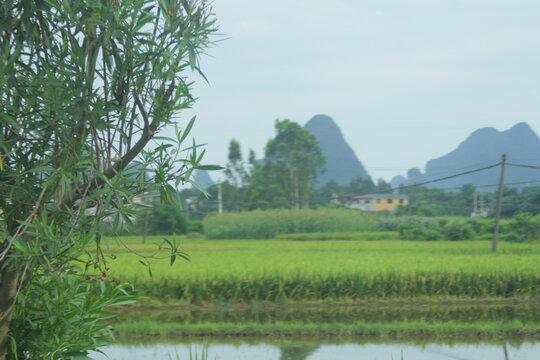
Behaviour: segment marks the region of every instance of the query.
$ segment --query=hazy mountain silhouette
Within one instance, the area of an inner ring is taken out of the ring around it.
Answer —
[[[528,124],[522,122],[505,131],[499,131],[494,128],[482,128],[475,131],[453,151],[441,157],[427,161],[426,170],[424,174],[415,171],[412,179],[409,171],[408,178],[396,177],[391,181],[392,186],[397,186],[401,183],[405,185],[427,181],[481,168],[500,162],[503,154],[507,154],[507,165],[505,173],[505,186],[521,188],[530,185],[540,185],[540,169],[536,169],[517,167],[509,164],[520,164],[536,166],[540,166],[540,138],[533,131]],[[433,183],[425,186],[443,188],[456,188],[455,190],[466,184],[472,184],[480,190],[492,191],[497,188],[500,176],[500,165],[490,169]],[[490,187],[479,187],[486,185],[494,185]]]
[[[318,176],[317,180],[319,186],[324,185],[333,179],[338,185],[348,185],[351,179],[357,177],[369,177],[363,166],[345,140],[339,128],[336,124],[333,119],[326,115],[316,115],[306,123],[305,128],[313,134],[318,140],[321,149],[326,158],[326,171]]]
[[[215,184],[213,180],[211,178],[208,171],[204,170],[195,170],[194,174],[194,178],[201,184],[204,189],[206,189],[211,186]]]

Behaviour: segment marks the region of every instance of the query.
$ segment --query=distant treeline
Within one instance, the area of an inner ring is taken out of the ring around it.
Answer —
[[[407,195],[409,199],[409,205],[397,208],[396,215],[415,215],[428,217],[451,216],[471,216],[476,207],[477,214],[481,215],[482,209],[487,217],[493,217],[496,209],[496,194],[487,192],[478,192],[473,185],[465,185],[458,191],[449,191],[442,189],[419,186],[410,187],[397,192]],[[354,178],[348,186],[341,186],[332,182],[320,188],[312,189],[308,207],[312,209],[345,207],[331,202],[336,196],[342,199],[358,195],[391,192],[391,186],[382,179],[375,183],[369,178]],[[293,208],[291,203],[281,198],[272,199],[270,195],[273,187],[269,187],[264,199],[242,197],[248,192],[246,188],[234,188],[225,180],[221,185],[223,211],[247,211],[257,209]],[[533,215],[540,214],[540,186],[524,187],[521,191],[514,188],[504,188],[501,214],[502,218],[511,218],[518,213],[527,212]],[[188,213],[190,219],[202,220],[208,213],[214,213],[218,211],[218,185],[212,185],[207,189],[211,198],[207,198],[197,190],[193,189],[184,190],[181,197],[184,204],[184,211]]]
[[[209,198],[196,189],[189,189],[182,191],[183,209],[189,219],[202,220],[207,214],[217,212],[220,207],[224,211],[248,211],[258,209],[312,209],[334,207],[346,207],[347,199],[358,195],[399,193],[409,196],[409,205],[397,208],[396,215],[414,215],[431,217],[446,216],[470,216],[474,212],[480,216],[494,217],[496,205],[496,197],[494,193],[480,192],[472,185],[465,185],[458,189],[444,189],[421,186],[408,186],[395,189],[381,178],[374,182],[370,177],[357,177],[352,179],[348,185],[343,186],[331,181],[321,187],[315,187],[317,175],[324,169],[325,160],[314,135],[296,123],[288,120],[276,121],[276,136],[267,143],[263,159],[258,160],[253,150],[250,150],[247,161],[243,159],[240,143],[233,139],[229,143],[228,162],[225,167],[225,179],[220,183],[208,187]],[[510,218],[521,212],[527,212],[533,215],[540,213],[540,186],[525,187],[520,191],[514,188],[505,188],[503,194],[502,218]]]
[[[233,139],[229,143],[228,158],[224,173],[225,179],[220,183],[207,187],[207,195],[196,189],[184,189],[180,195],[181,206],[156,204],[150,209],[142,210],[136,221],[136,227],[129,232],[149,234],[182,234],[192,232],[203,233],[202,221],[210,215],[222,212],[242,212],[274,209],[295,210],[346,208],[349,199],[357,195],[401,193],[408,196],[409,205],[397,207],[393,215],[427,217],[469,217],[474,216],[493,218],[496,206],[496,194],[487,192],[479,192],[472,184],[465,185],[458,189],[443,189],[420,186],[407,186],[396,189],[382,179],[375,181],[368,177],[354,177],[346,187],[331,181],[321,187],[315,187],[317,176],[324,168],[325,159],[313,134],[298,124],[289,120],[277,120],[275,126],[276,136],[267,142],[263,159],[258,160],[254,151],[250,150],[246,162],[243,157],[240,143]],[[540,186],[529,186],[519,190],[512,188],[504,188],[501,214],[503,218],[512,218],[519,213],[527,213],[533,216],[540,214]],[[459,227],[465,233],[449,236],[468,238],[468,227],[458,226],[453,222],[440,228],[438,221],[420,224],[409,224],[409,229],[401,228],[401,233],[414,234],[424,237],[451,232]],[[265,230],[247,227],[241,231],[254,232],[253,237],[269,237]],[[364,231],[372,229],[359,228],[346,226],[337,230],[320,229],[314,231]],[[341,224],[352,216],[343,212],[335,220],[335,224]],[[268,232],[278,231],[268,220],[258,224],[269,224]],[[315,219],[316,215],[308,213],[302,215],[304,219]],[[228,233],[233,228],[223,224],[228,230],[222,227],[219,233]],[[214,237],[213,230],[204,229],[208,237]],[[223,221],[213,217],[214,226]],[[423,234],[418,233],[417,229],[423,228]]]

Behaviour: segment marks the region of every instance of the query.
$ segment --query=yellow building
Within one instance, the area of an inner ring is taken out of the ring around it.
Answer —
[[[408,197],[404,195],[398,194],[372,194],[366,195],[355,196],[349,204],[349,208],[354,208],[366,211],[388,211],[392,212],[400,205],[408,205]]]

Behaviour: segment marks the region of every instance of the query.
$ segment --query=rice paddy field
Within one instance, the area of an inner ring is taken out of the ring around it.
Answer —
[[[538,299],[540,295],[540,243],[500,243],[497,254],[492,254],[490,241],[424,242],[396,240],[395,233],[386,232],[389,240],[308,240],[297,241],[286,239],[246,240],[227,240],[179,239],[189,258],[189,262],[178,258],[172,267],[167,260],[150,260],[152,277],[146,267],[140,264],[139,258],[113,239],[108,239],[111,252],[116,259],[110,261],[108,276],[133,283],[135,292],[162,301],[177,301],[184,304],[239,303],[249,304],[269,302],[292,303],[296,302],[335,303],[381,300],[412,299]],[[149,237],[144,245],[140,237],[119,238],[132,250],[140,254],[150,254],[165,237]]]
[[[540,337],[540,243],[499,243],[498,253],[492,254],[490,241],[404,241],[394,232],[369,231],[357,233],[323,233],[297,234],[273,239],[215,240],[177,238],[190,261],[178,257],[172,267],[168,259],[150,261],[152,276],[137,254],[149,256],[165,238],[173,243],[172,236],[149,237],[143,245],[141,237],[109,238],[110,258],[107,278],[133,283],[135,293],[148,298],[121,310],[123,317],[114,326],[117,338],[130,340],[195,338],[214,339],[316,339],[366,339],[443,340],[538,341]]]
[[[163,306],[131,308],[129,312],[124,312],[124,321],[115,325],[115,332],[118,338],[129,339],[136,337],[168,339],[191,338],[230,338],[289,339],[293,338],[354,340],[371,338],[376,339],[386,338],[416,340],[420,339],[443,340],[453,339],[459,341],[475,339],[492,340],[500,339],[521,341],[526,340],[540,340],[540,307],[538,302],[506,302],[502,301],[480,304],[454,302],[443,303],[382,303],[305,305],[269,305],[222,307],[197,307],[189,306],[169,307]]]

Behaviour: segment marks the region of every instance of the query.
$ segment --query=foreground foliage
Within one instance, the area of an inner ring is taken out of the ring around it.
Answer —
[[[128,294],[129,286],[125,284],[118,284],[97,279],[83,282],[72,275],[66,275],[58,277],[45,275],[33,277],[31,286],[27,286],[20,296],[27,306],[17,306],[12,326],[12,345],[13,351],[23,357],[29,357],[33,354],[39,354],[44,358],[69,358],[83,354],[89,349],[95,349],[111,339],[112,333],[110,325],[103,321],[118,315],[107,308],[114,306],[129,304],[135,301],[136,297]]]
[[[95,322],[106,315],[105,306],[123,302],[126,288],[113,285],[89,285],[85,277],[106,279],[109,259],[99,224],[107,221],[115,228],[122,223],[129,224],[136,213],[134,198],[152,191],[159,193],[162,202],[174,202],[175,187],[190,179],[193,169],[212,169],[200,165],[202,154],[197,144],[180,145],[186,140],[194,121],[178,122],[178,112],[193,105],[187,70],[199,72],[198,57],[210,43],[209,37],[217,29],[208,1],[188,0],[63,1],[57,0],[31,1],[3,0],[0,5],[0,358],[69,358],[95,348],[103,338],[102,327]],[[170,241],[167,254],[173,261],[178,252]],[[172,137],[157,136],[166,127],[170,127]]]

